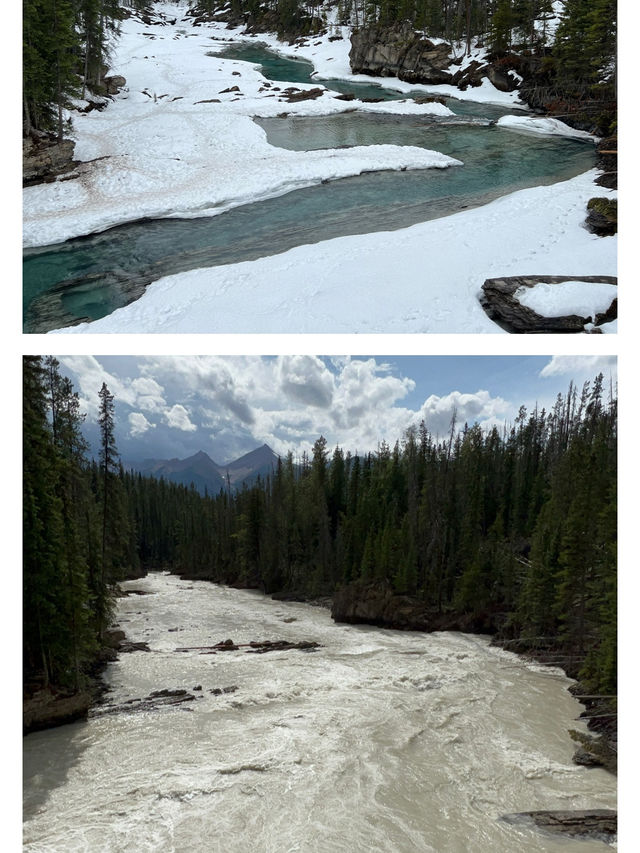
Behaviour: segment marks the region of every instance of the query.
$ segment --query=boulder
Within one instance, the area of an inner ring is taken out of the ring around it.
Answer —
[[[617,299],[612,292],[612,302],[607,311],[593,317],[584,317],[577,315],[569,315],[557,317],[546,317],[538,314],[530,308],[521,304],[515,295],[517,290],[522,287],[532,287],[540,283],[561,283],[567,281],[599,282],[617,285],[617,278],[609,276],[537,276],[533,275],[489,279],[484,282],[479,300],[484,310],[491,319],[508,332],[517,333],[583,333],[587,324],[592,323],[597,326],[617,318]]]
[[[590,232],[601,236],[613,236],[617,231],[617,200],[600,197],[596,197],[589,200],[587,207],[587,217],[585,223]]]
[[[463,69],[460,69],[454,73],[451,82],[461,90],[465,90],[469,86],[476,87],[482,85],[482,80],[486,73],[487,66],[476,60],[474,60]]]
[[[518,87],[518,81],[507,72],[501,70],[493,65],[488,65],[486,68],[486,76],[490,81],[499,91],[506,92],[510,92],[516,90]]]
[[[115,95],[119,93],[122,88],[126,85],[126,78],[120,75],[104,76],[103,82],[108,95]]]
[[[353,31],[351,38],[350,63],[353,73],[362,73],[378,76],[395,76],[410,83],[451,83],[451,75],[447,70],[451,62],[451,46],[443,42],[437,44],[414,31],[410,24],[406,22],[390,28],[378,25],[363,27]]]
[[[603,767],[604,763],[602,759],[593,753],[587,750],[583,747],[579,747],[575,752],[572,759],[575,764],[586,767]]]

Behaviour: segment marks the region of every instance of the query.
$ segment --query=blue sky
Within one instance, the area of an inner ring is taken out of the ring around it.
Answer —
[[[393,445],[409,426],[424,420],[434,436],[445,436],[455,410],[458,425],[477,422],[486,427],[512,423],[520,406],[550,406],[572,381],[579,386],[603,371],[606,382],[617,377],[615,357],[552,356],[375,356],[319,357],[307,355],[270,357],[248,356],[75,356],[59,356],[63,372],[70,376],[83,404],[88,439],[96,439],[97,394],[104,380],[116,399],[117,444],[125,462],[151,458],[182,458],[204,449],[216,462],[225,463],[266,442],[278,453],[308,451],[319,434],[326,437],[330,448],[337,444],[351,452],[375,450],[382,439]]]

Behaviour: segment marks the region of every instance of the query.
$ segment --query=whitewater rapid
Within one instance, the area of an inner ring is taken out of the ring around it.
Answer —
[[[539,809],[616,808],[616,778],[602,770],[579,767],[570,761],[575,747],[566,730],[585,727],[575,720],[583,708],[566,690],[570,682],[560,671],[534,666],[476,636],[451,633],[425,634],[334,624],[327,609],[306,604],[277,602],[259,594],[156,573],[122,587],[151,593],[118,599],[117,622],[131,641],[148,643],[150,651],[123,653],[105,672],[110,691],[89,720],[25,737],[24,844],[25,851],[110,851],[211,851],[265,853],[410,853],[514,853],[518,851],[593,851],[610,849],[603,842],[554,838],[528,826],[501,821],[502,815]],[[318,649],[252,653],[245,648],[213,654],[175,649],[210,646],[230,638],[239,644],[265,640],[316,641]],[[161,689],[184,689],[197,698],[170,708],[113,711],[118,706]]]

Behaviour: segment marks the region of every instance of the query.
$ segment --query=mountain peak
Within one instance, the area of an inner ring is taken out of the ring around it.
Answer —
[[[278,459],[277,455],[266,443],[239,458],[224,465],[217,465],[205,451],[201,450],[186,458],[165,460],[155,459],[132,465],[134,469],[153,476],[188,485],[193,484],[202,493],[206,489],[211,494],[215,494],[221,489],[226,489],[229,484],[236,488],[251,484],[259,476],[264,477],[272,474]]]

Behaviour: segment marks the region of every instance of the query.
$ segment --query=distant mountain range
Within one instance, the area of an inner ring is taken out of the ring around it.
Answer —
[[[140,462],[129,463],[127,467],[143,474],[188,486],[192,484],[202,494],[206,491],[211,495],[216,495],[220,490],[229,487],[234,491],[255,482],[258,476],[264,478],[275,470],[279,456],[265,444],[229,463],[219,464],[213,461],[206,452],[200,451],[185,459],[147,459]]]

